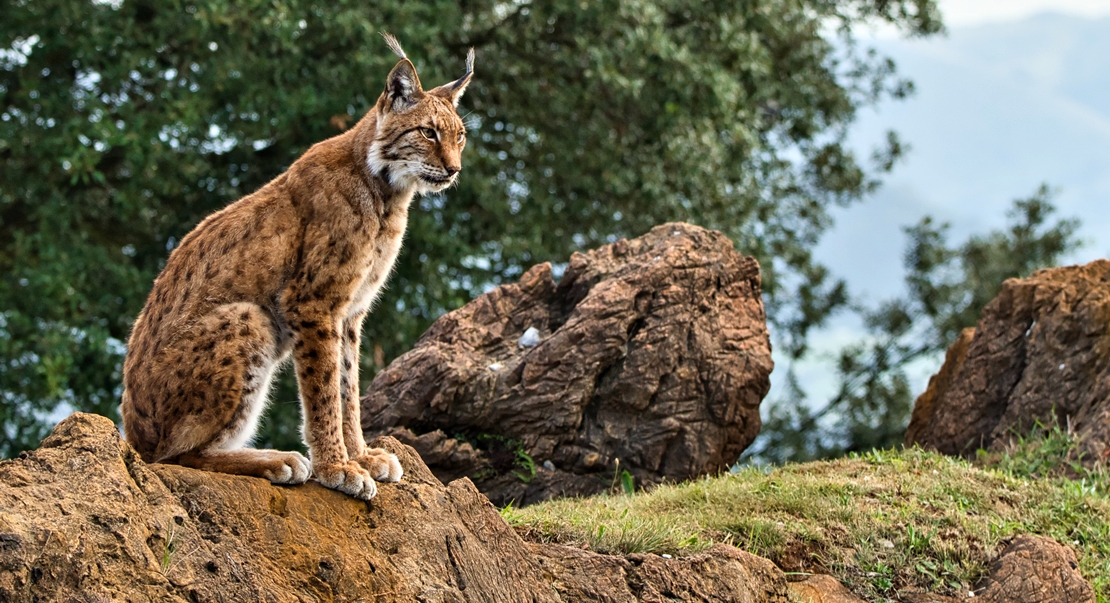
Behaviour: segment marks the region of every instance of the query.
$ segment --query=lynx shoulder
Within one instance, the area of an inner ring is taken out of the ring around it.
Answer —
[[[171,254],[133,328],[124,365],[124,391],[121,406],[125,435],[145,461],[175,463],[200,469],[261,477],[276,483],[303,483],[313,474],[323,485],[365,500],[376,495],[375,481],[398,481],[403,471],[394,455],[366,447],[360,425],[358,358],[362,323],[393,266],[401,245],[413,196],[443,190],[458,179],[467,132],[455,109],[473,74],[473,49],[467,58],[465,75],[455,81],[425,92],[414,67],[393,37],[384,35],[399,59],[374,107],[349,131],[313,146],[284,173],[260,189],[203,220]],[[312,462],[295,452],[243,448],[255,434],[276,366],[292,356],[302,404],[302,431]]]

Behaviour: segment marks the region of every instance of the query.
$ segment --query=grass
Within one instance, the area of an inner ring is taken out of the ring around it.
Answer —
[[[186,554],[178,556],[179,550],[179,534],[176,525],[171,524],[168,533],[164,539],[161,553],[158,563],[159,563],[158,570],[163,576],[168,578],[170,573],[178,562],[188,559],[199,550],[199,547],[195,547]]]
[[[174,563],[174,556],[177,550],[177,535],[176,526],[171,525],[168,535],[163,541],[162,552],[159,561],[159,571],[164,577],[168,574]]]
[[[1110,603],[1110,476],[1103,465],[1090,470],[1077,462],[1075,439],[1059,430],[1043,431],[1034,437],[1021,438],[1005,453],[980,455],[974,463],[916,449],[872,452],[854,457],[767,469],[750,467],[728,474],[680,484],[659,486],[647,492],[559,500],[518,509],[506,507],[501,514],[528,539],[589,547],[600,552],[690,555],[716,543],[729,543],[774,561],[787,573],[831,573],[858,595],[870,601],[887,601],[903,588],[916,587],[940,594],[967,596],[1005,540],[1024,533],[1047,535],[1074,548],[1079,558],[1081,572],[1096,590],[1099,603]]]

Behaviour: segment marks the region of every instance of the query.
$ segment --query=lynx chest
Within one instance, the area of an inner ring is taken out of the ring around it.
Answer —
[[[363,268],[361,281],[354,292],[348,312],[348,316],[354,316],[369,311],[393,269],[397,256],[401,248],[406,227],[408,202],[401,204],[393,211],[383,215],[381,229],[368,243],[371,247],[368,251],[366,264]]]

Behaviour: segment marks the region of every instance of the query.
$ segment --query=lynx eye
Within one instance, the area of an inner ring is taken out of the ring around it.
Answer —
[[[429,128],[420,128],[419,131],[423,137],[429,140],[436,140],[436,130]]]
[[[462,143],[465,137],[465,132],[460,131],[457,138],[457,143]]]

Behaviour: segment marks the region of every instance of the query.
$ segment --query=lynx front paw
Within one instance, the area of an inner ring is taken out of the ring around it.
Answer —
[[[363,500],[369,500],[377,494],[377,487],[369,472],[358,463],[354,461],[322,465],[318,465],[313,468],[317,479],[321,484],[328,488],[337,490]]]
[[[311,474],[311,466],[308,460],[298,452],[275,452],[271,460],[273,466],[263,471],[263,476],[275,484],[304,484]]]
[[[363,454],[354,460],[369,471],[375,480],[386,482],[398,482],[403,474],[403,470],[396,456],[380,448],[366,449]]]

